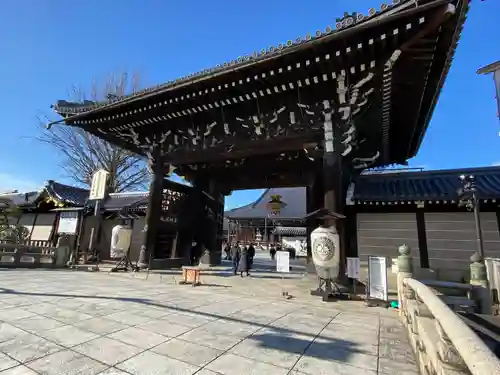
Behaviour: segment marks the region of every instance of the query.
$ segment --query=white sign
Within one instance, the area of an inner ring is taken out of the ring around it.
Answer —
[[[92,180],[89,197],[90,200],[94,200],[103,199],[105,196],[107,184],[107,178],[109,174],[106,170],[100,169],[93,175]]]
[[[277,272],[287,273],[290,271],[289,262],[289,252],[287,251],[277,251],[276,254],[276,268]]]
[[[69,211],[65,212],[60,212],[59,222],[58,227],[58,233],[74,234],[77,232],[78,216],[78,212],[72,211]]]
[[[355,279],[359,279],[360,269],[360,259],[358,258],[351,257],[347,257],[347,276],[350,278]]]
[[[369,278],[368,282],[369,286],[369,297],[375,299],[386,301],[388,300],[387,273],[387,261],[385,257],[369,256],[368,261],[369,271],[368,269]]]

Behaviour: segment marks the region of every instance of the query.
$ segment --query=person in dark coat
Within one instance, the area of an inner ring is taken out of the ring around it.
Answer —
[[[236,275],[238,270],[239,262],[240,262],[241,250],[239,244],[239,240],[231,249],[231,256],[233,267],[233,274]]]
[[[275,246],[272,244],[270,247],[270,256],[273,261],[275,259],[276,251]]]
[[[191,245],[190,254],[190,265],[193,266],[197,265],[197,259],[199,251],[199,245],[197,242],[193,241]]]
[[[230,260],[231,258],[231,246],[229,242],[227,242],[224,247],[224,251],[226,255],[225,260]]]
[[[248,263],[249,261],[248,268],[249,270],[252,269],[254,259],[255,255],[255,248],[253,243],[251,243],[248,249]]]
[[[241,252],[240,259],[238,266],[238,272],[240,272],[240,276],[243,277],[243,273],[246,273],[247,276],[249,276],[249,252],[247,247],[245,246],[242,250]]]

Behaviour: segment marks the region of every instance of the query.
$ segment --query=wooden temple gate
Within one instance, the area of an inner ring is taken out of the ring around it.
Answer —
[[[64,118],[58,122],[82,128],[112,143],[146,156],[153,171],[140,262],[145,266],[150,253],[155,260],[161,255],[157,245],[161,213],[162,188],[165,174],[172,169],[192,183],[178,216],[178,233],[175,257],[188,258],[187,249],[194,240],[209,250],[211,264],[220,262],[220,238],[224,196],[237,189],[307,186],[307,212],[322,210],[343,214],[347,187],[366,168],[405,162],[416,154],[424,135],[451,62],[468,7],[468,0],[393,0],[391,5],[384,4],[378,9],[371,9],[366,13],[345,14],[333,27],[289,41],[188,76],[124,97],[111,98],[104,102],[71,103],[59,100],[52,108]],[[339,221],[342,257],[348,251]],[[309,231],[317,225],[317,216],[311,215],[307,225]]]

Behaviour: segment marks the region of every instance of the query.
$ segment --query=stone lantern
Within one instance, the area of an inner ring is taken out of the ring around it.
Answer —
[[[260,243],[262,240],[262,235],[259,229],[257,229],[256,234],[256,235],[255,239],[258,245],[260,245]]]

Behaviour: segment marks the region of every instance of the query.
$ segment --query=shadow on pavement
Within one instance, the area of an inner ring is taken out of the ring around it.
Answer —
[[[252,325],[258,327],[258,330],[244,339],[248,340],[255,341],[260,348],[275,350],[298,355],[297,361],[302,356],[312,357],[324,360],[331,360],[339,362],[349,362],[349,357],[356,353],[363,353],[355,342],[327,337],[321,337],[317,342],[318,335],[290,328],[278,327],[273,326],[272,324],[287,315],[294,311],[285,313],[278,318],[271,322],[265,323],[261,323],[233,317],[229,315],[222,315],[211,313],[203,312],[171,305],[159,303],[148,299],[138,298],[81,295],[58,293],[47,293],[23,292],[5,288],[0,288],[0,295],[5,294],[32,296],[42,296],[92,299],[113,300],[131,303],[136,303],[148,306],[152,306],[169,309],[181,313],[187,313],[215,319],[212,323],[219,319],[223,319],[225,323],[236,323]],[[329,324],[336,317],[332,317],[325,325]],[[299,311],[302,307],[297,308]],[[202,329],[204,327],[196,327]]]
[[[275,334],[271,333],[266,333],[262,334],[258,332],[248,338],[258,342],[259,347],[287,352],[302,355],[305,353],[307,356],[325,360],[331,360],[341,362],[347,362],[350,356],[354,353],[368,354],[358,348],[358,344],[350,341],[339,339],[324,339],[320,342],[308,340],[283,334],[279,332]]]
[[[350,353],[359,352],[356,348],[356,344],[352,342],[343,340],[339,340],[329,337],[323,337],[320,343],[313,342],[319,335],[288,328],[271,326],[272,323],[293,312],[288,312],[271,322],[265,323],[261,323],[233,317],[229,315],[223,315],[193,310],[193,308],[184,308],[173,305],[159,303],[145,298],[116,297],[97,295],[93,296],[72,294],[25,292],[0,287],[0,295],[40,296],[68,298],[112,300],[130,303],[134,303],[168,309],[181,313],[193,314],[209,318],[217,319],[221,319],[228,323],[230,322],[257,326],[259,330],[264,328],[267,332],[257,332],[247,337],[247,339],[258,341],[260,346],[271,349],[285,351],[291,353],[303,354],[309,347],[317,349],[306,355],[322,358],[326,358],[339,361],[345,361]],[[301,305],[297,310],[303,308]],[[329,320],[330,323],[335,317]],[[342,349],[337,350],[340,346]],[[238,313],[236,311],[231,314]]]

